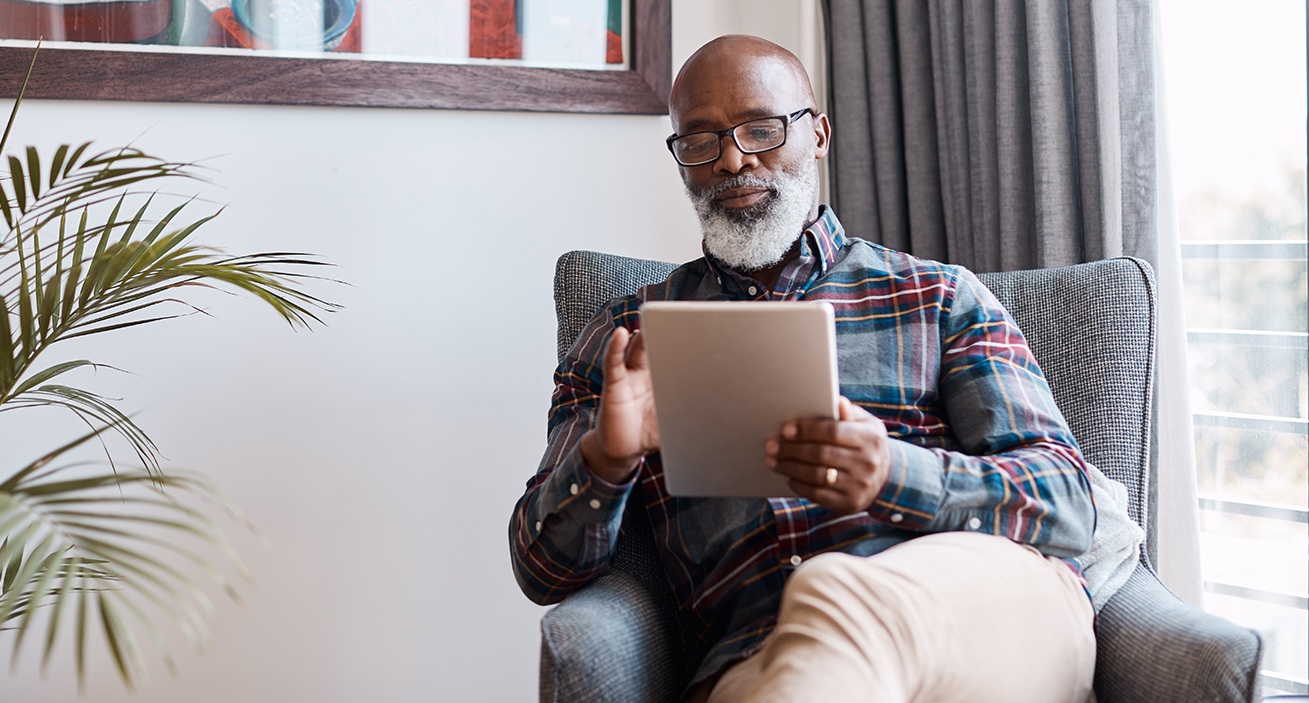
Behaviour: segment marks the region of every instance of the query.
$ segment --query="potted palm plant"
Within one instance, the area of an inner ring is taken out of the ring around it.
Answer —
[[[192,312],[184,298],[198,287],[217,287],[255,296],[293,326],[306,327],[335,306],[309,294],[303,286],[311,268],[322,264],[300,254],[264,253],[235,256],[193,242],[192,235],[214,215],[182,223],[188,202],[159,213],[155,184],[164,179],[198,178],[194,165],[161,160],[132,147],[99,150],[87,143],[59,145],[48,159],[31,146],[20,156],[7,156],[8,176],[0,175],[0,417],[16,410],[57,406],[85,421],[88,431],[28,463],[0,450],[0,629],[11,630],[13,660],[26,648],[39,649],[43,668],[55,652],[70,646],[80,685],[85,683],[87,649],[100,640],[128,688],[145,675],[144,643],[152,642],[171,669],[172,663],[159,623],[172,621],[192,642],[201,643],[213,611],[201,582],[206,574],[235,598],[235,591],[223,573],[245,574],[234,552],[200,502],[223,504],[219,492],[202,475],[160,468],[157,449],[146,433],[110,399],[71,384],[69,374],[97,364],[81,359],[44,365],[51,349],[75,338],[108,334]],[[75,449],[94,440],[109,460],[97,463],[73,460]],[[113,458],[115,442],[97,441],[120,436],[131,449],[131,467]],[[0,143],[2,154],[22,98],[21,90]]]

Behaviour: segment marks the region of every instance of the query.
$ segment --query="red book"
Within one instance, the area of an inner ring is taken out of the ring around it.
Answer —
[[[516,0],[470,0],[469,45],[469,58],[522,59],[522,39],[518,27],[518,9]]]

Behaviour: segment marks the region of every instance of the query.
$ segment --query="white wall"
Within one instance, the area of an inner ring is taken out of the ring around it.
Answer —
[[[158,443],[171,465],[199,469],[215,478],[261,528],[262,540],[228,525],[255,578],[240,608],[218,597],[217,634],[203,656],[177,650],[180,674],[173,678],[152,658],[153,682],[135,694],[124,693],[104,655],[92,657],[89,696],[77,697],[68,656],[59,658],[44,681],[35,669],[36,650],[28,648],[17,673],[0,680],[3,701],[487,701],[535,700],[541,610],[521,596],[509,570],[507,516],[541,455],[554,359],[553,262],[565,250],[580,247],[680,262],[700,255],[695,220],[662,140],[670,131],[666,117],[32,101],[23,106],[10,144],[44,146],[92,138],[105,147],[133,141],[148,152],[176,160],[212,158],[214,185],[195,185],[205,198],[229,207],[196,238],[234,252],[293,250],[320,253],[351,286],[316,285],[315,291],[347,306],[318,331],[293,333],[253,301],[213,295],[202,298],[215,319],[194,316],[88,343],[68,352],[130,370],[137,376],[103,371],[77,379],[86,387],[119,397]],[[674,1],[674,57],[678,65],[701,41],[732,30],[764,34],[800,52],[812,26],[813,0],[763,0],[773,26],[739,2],[707,3]],[[8,413],[0,425],[0,475],[70,437],[76,426],[55,418],[21,420]]]

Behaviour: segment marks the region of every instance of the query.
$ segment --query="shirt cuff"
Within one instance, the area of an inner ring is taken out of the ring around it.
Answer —
[[[960,505],[959,486],[950,484],[950,458],[944,450],[926,448],[896,439],[891,439],[893,463],[890,477],[867,511],[874,518],[909,530],[937,532],[956,531],[978,531],[989,534],[999,534],[994,505],[982,504]],[[956,467],[955,483],[969,471],[966,467]]]
[[[895,438],[889,440],[892,457],[892,467],[886,483],[867,511],[873,518],[910,530],[923,530],[936,519],[944,495],[943,459],[933,451]]]
[[[541,499],[537,506],[537,521],[533,528],[533,536],[543,528],[546,523],[558,520],[562,517],[583,524],[607,524],[621,520],[626,501],[636,481],[637,471],[630,480],[623,484],[612,484],[592,474],[586,467],[578,445],[573,447],[558,466],[552,472],[541,489]]]

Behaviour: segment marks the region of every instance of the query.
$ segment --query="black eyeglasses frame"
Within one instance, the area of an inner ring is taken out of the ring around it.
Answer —
[[[764,153],[780,148],[785,145],[789,136],[789,127],[796,121],[806,114],[817,115],[813,108],[804,108],[789,114],[755,118],[738,124],[723,130],[701,130],[680,135],[675,133],[666,139],[666,146],[678,164],[685,167],[697,166],[715,162],[722,156],[721,139],[730,136],[738,150],[746,154],[753,154]],[[770,119],[782,119],[784,124],[783,138],[780,144],[759,150],[748,150],[742,147],[736,137],[735,130],[745,125],[755,122]],[[684,137],[692,136],[698,134],[715,134],[718,138],[718,151],[713,158],[695,163],[682,163],[673,147],[673,142]]]

